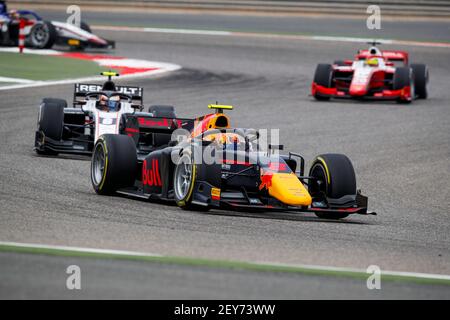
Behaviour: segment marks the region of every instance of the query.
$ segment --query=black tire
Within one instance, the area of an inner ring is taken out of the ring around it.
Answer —
[[[333,71],[332,65],[328,64],[319,64],[317,65],[314,77],[314,82],[318,85],[328,88],[332,87],[332,83]],[[330,98],[331,97],[323,96],[316,94],[315,93],[314,98],[318,100],[329,100]]]
[[[81,29],[87,32],[92,33],[92,31],[90,27],[86,22],[82,21],[81,20],[80,27]]]
[[[137,154],[134,140],[130,137],[126,135],[105,134],[99,137],[94,147],[91,163],[91,182],[96,193],[103,195],[114,193],[118,188],[130,187],[134,185],[135,180],[137,173]]]
[[[55,43],[58,37],[56,29],[51,22],[47,21],[39,21],[32,27],[28,36],[28,42],[31,47],[39,49],[48,49],[52,47]]]
[[[177,205],[181,208],[185,210],[200,211],[205,211],[209,210],[209,206],[203,206],[197,205],[192,203],[193,196],[195,183],[197,176],[197,167],[193,160],[191,154],[188,152],[183,153],[175,167],[173,178],[174,194],[174,198]],[[177,181],[182,173],[182,167],[187,165],[191,168],[190,177],[190,181],[186,188],[187,188],[186,192],[180,192],[177,186],[179,185]]]
[[[60,141],[62,137],[64,121],[64,109],[67,104],[64,100],[58,99],[47,98],[42,101],[39,112],[38,121],[38,131],[42,131],[44,135],[56,141]]]
[[[427,86],[429,79],[429,72],[428,67],[424,64],[411,64],[411,67],[413,71],[414,75],[415,95],[420,99],[427,99],[428,95]]]
[[[340,154],[324,154],[319,156],[314,160],[310,169],[309,175],[317,178],[323,182],[320,184],[311,182],[308,188],[311,195],[314,197],[314,194],[321,193],[325,193],[327,198],[338,199],[347,195],[355,195],[357,191],[356,188],[356,178],[353,166],[350,160],[347,156]],[[317,212],[316,215],[321,218],[330,219],[339,219],[347,217],[349,214],[335,213],[321,213]]]
[[[400,90],[406,87],[407,86],[411,86],[412,93],[411,97],[411,101],[399,99],[396,101],[399,103],[410,103],[414,97],[414,92],[413,73],[411,68],[407,67],[398,67],[395,71],[393,79],[393,89],[396,90]]]
[[[172,118],[176,118],[176,114],[175,107],[172,106],[160,105],[149,106],[148,112],[152,113],[154,117]]]
[[[67,101],[63,99],[55,98],[43,98],[42,101],[42,103],[55,103],[60,104],[65,108],[67,108]]]
[[[67,102],[65,100],[53,98],[44,98],[40,106],[39,113],[38,112],[37,130],[42,132],[46,136],[54,140],[59,141],[61,140],[63,132],[64,120],[64,109],[67,105]],[[54,156],[58,154],[58,152],[44,148],[41,150],[37,149],[35,150],[38,155],[50,155]]]

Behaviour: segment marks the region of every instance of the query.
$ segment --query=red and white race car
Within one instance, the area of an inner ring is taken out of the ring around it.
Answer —
[[[427,90],[427,86],[429,79],[429,72],[427,66],[423,64],[409,64],[408,53],[403,51],[395,51],[379,50],[375,45],[379,43],[374,42],[368,50],[359,50],[354,61],[350,60],[336,61],[332,64],[319,64],[316,69],[313,83],[312,84],[312,94],[316,100],[328,100],[331,98],[343,98],[389,100],[395,100],[401,103],[410,103],[414,98],[426,99],[428,94]]]

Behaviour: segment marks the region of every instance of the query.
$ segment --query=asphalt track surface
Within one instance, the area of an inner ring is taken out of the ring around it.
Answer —
[[[364,280],[338,277],[324,277],[299,274],[268,272],[258,272],[235,269],[217,269],[199,266],[195,268],[179,265],[117,260],[94,259],[11,253],[0,253],[1,270],[0,277],[0,299],[131,299],[275,299],[411,299],[436,299],[449,298],[449,286],[399,282],[381,282],[381,290],[368,290]],[[80,267],[81,290],[67,290],[66,283],[68,275],[65,271],[69,265],[76,265]],[[34,266],[34,270],[30,273],[30,265]]]
[[[195,29],[204,30],[224,30],[253,32],[331,36],[394,39],[422,41],[441,41],[450,42],[450,22],[441,20],[423,21],[414,18],[404,21],[398,21],[382,17],[380,30],[369,30],[366,26],[366,18],[362,17],[350,18],[310,16],[293,17],[285,16],[255,16],[208,14],[174,14],[142,13],[121,13],[104,11],[100,12],[92,12],[81,10],[81,19],[93,25],[119,25],[162,28]],[[65,21],[68,15],[63,11],[38,11],[44,19],[51,20]]]
[[[427,62],[431,73],[430,98],[405,105],[387,102],[360,102],[344,101],[316,102],[309,95],[310,84],[316,64],[353,56],[360,44],[267,38],[114,32],[100,32],[103,36],[117,40],[117,55],[180,64],[184,69],[157,79],[138,79],[126,83],[144,86],[146,106],[153,104],[171,104],[177,106],[178,116],[187,117],[206,113],[206,104],[217,101],[237,107],[230,113],[236,127],[279,128],[281,140],[287,150],[301,152],[308,163],[318,154],[332,152],[344,153],[351,158],[356,170],[359,187],[369,198],[370,209],[378,212],[378,216],[353,216],[338,222],[321,220],[312,215],[270,213],[254,214],[219,211],[204,213],[183,211],[174,206],[135,200],[122,197],[100,197],[93,192],[89,177],[89,160],[67,156],[42,158],[36,156],[32,150],[38,105],[42,97],[72,98],[73,85],[32,88],[0,92],[0,185],[0,203],[1,211],[0,240],[8,241],[128,250],[179,256],[362,268],[375,264],[382,269],[443,274],[450,274],[450,231],[449,212],[450,204],[450,161],[449,48],[383,46],[387,48],[409,50],[412,62]],[[338,298],[350,282],[335,286],[328,297]],[[317,297],[322,293],[314,291],[308,296],[308,286],[302,286],[300,297]],[[195,287],[200,298],[210,297],[210,291]],[[264,286],[255,281],[249,285],[260,293]],[[31,273],[35,270],[32,264],[24,264],[22,271]],[[409,289],[419,298],[419,291],[412,283]],[[440,297],[449,298],[448,288]],[[10,256],[12,261],[21,260],[20,256]],[[1,271],[7,270],[7,264],[1,263]],[[188,274],[197,271],[180,268]],[[394,296],[407,296],[400,290]],[[2,254],[2,262],[10,260]],[[277,282],[279,274],[271,276]],[[120,269],[128,266],[112,265]],[[273,290],[273,298],[280,291]]]

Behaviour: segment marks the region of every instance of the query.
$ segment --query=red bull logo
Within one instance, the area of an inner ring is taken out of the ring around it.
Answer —
[[[147,160],[144,160],[143,164],[142,173],[142,181],[143,185],[154,186],[162,187],[162,184],[159,171],[159,161],[156,159],[152,159],[151,162],[151,167],[148,167]]]

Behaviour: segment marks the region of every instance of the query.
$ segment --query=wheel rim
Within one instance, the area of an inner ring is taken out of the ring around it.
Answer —
[[[41,48],[45,46],[49,39],[49,31],[46,25],[44,24],[38,24],[34,26],[33,31],[31,34],[33,44],[37,47]]]
[[[317,163],[312,167],[310,175],[317,178],[317,180],[321,180],[321,184],[315,183],[310,184],[310,186],[309,191],[313,194],[324,193],[326,196],[328,188],[328,187],[326,171],[322,165],[318,163]]]
[[[184,199],[188,195],[189,191],[192,181],[192,165],[190,162],[190,158],[186,156],[182,158],[180,162],[177,166],[175,172],[175,191],[177,199]]]
[[[102,181],[104,173],[105,167],[105,156],[103,147],[100,143],[96,148],[94,154],[91,169],[91,174],[94,184],[98,186]]]

